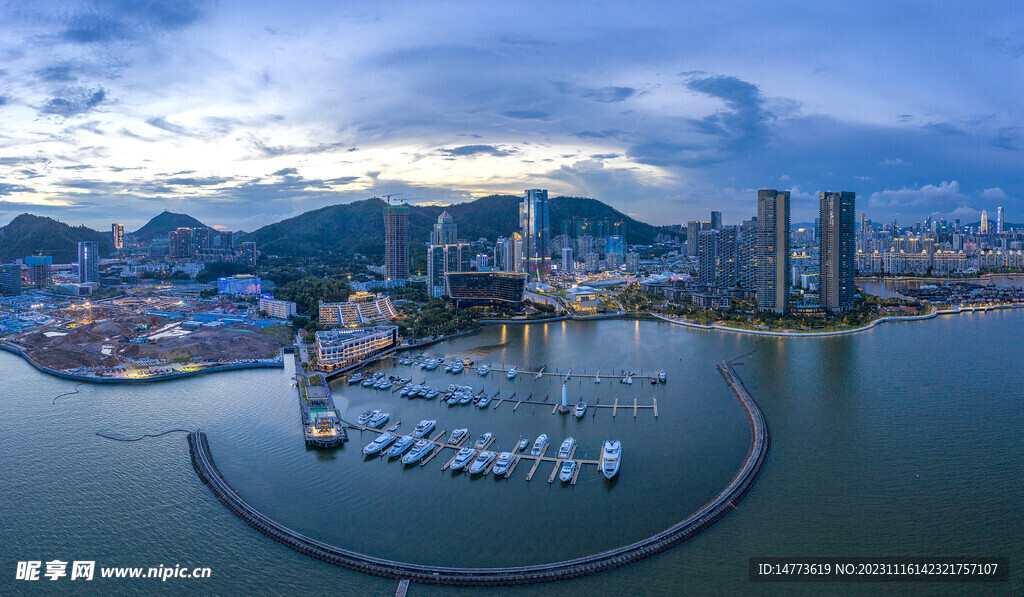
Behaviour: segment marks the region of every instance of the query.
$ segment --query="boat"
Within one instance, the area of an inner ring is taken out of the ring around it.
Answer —
[[[401,436],[387,452],[387,457],[391,459],[399,457],[409,449],[415,442],[414,438],[410,436]]]
[[[430,391],[432,389],[428,386],[424,385],[418,390],[417,395],[421,397],[425,397]]]
[[[358,424],[363,425],[367,424],[372,417],[381,412],[378,408],[377,410],[368,410],[364,412],[358,417],[357,422]]]
[[[569,460],[563,463],[559,476],[560,481],[565,482],[570,482],[576,472],[577,464],[575,460]]]
[[[391,433],[396,433],[401,425],[401,421],[400,421],[386,430]]]
[[[461,397],[461,393],[455,392],[450,395],[447,399],[448,406],[452,406],[458,404]]]
[[[349,385],[361,382],[364,378],[363,374],[357,373],[348,379],[348,383],[351,384]]]
[[[659,370],[657,374],[658,379],[660,383],[666,383],[667,379],[666,374],[664,370]]]
[[[464,369],[464,367],[462,363],[456,362],[453,367],[451,371],[453,374],[457,374],[461,373]]]
[[[621,443],[617,440],[604,441],[602,453],[600,460],[600,468],[602,473],[607,479],[611,479],[618,473],[620,464],[621,454]]]
[[[411,464],[417,462],[427,454],[433,446],[432,442],[425,440],[418,440],[411,450],[402,457],[403,464]]]
[[[463,367],[469,367],[473,365],[474,361],[471,357],[467,357],[462,360]]]
[[[455,445],[459,443],[465,437],[469,434],[469,428],[459,428],[454,430],[453,430],[446,442],[448,444]]]
[[[439,391],[436,389],[430,389],[424,397],[424,398],[428,400],[436,398],[439,394]]]
[[[510,469],[515,457],[512,452],[501,452],[498,456],[495,464],[492,470],[495,475],[497,476],[506,474]]]
[[[384,432],[378,436],[375,440],[365,446],[362,451],[364,455],[373,455],[378,453],[396,440],[396,437],[390,433]]]
[[[600,372],[598,371],[597,375],[595,377],[595,383],[601,384],[601,379],[599,375]]]
[[[650,379],[650,383],[653,385],[657,385],[658,383],[656,376],[651,376]]]
[[[630,373],[627,373],[625,377],[621,378],[620,379],[620,383],[632,385],[633,381]]]
[[[570,436],[562,442],[558,452],[558,459],[564,459],[569,458],[571,455],[576,442],[574,438]]]
[[[459,404],[465,405],[471,402],[473,398],[473,394],[467,390],[463,390],[462,394],[460,397]]]
[[[477,450],[470,448],[461,448],[453,460],[450,468],[454,471],[461,470],[469,464],[477,455]]]
[[[529,442],[526,438],[521,438],[516,447],[516,451],[519,452],[524,451],[527,446]]]
[[[481,435],[480,435],[474,446],[475,448],[480,449],[484,449],[493,437],[493,433],[487,432]]]
[[[384,381],[381,385],[379,389],[384,390],[390,389],[393,385],[394,384],[390,381]]]
[[[489,451],[482,451],[472,463],[469,467],[470,474],[478,474],[486,472],[488,467],[494,460],[497,456],[495,452]]]
[[[375,415],[370,418],[368,424],[373,427],[379,427],[385,423],[389,420],[390,413],[382,412],[378,410]]]
[[[418,439],[422,438],[430,432],[436,426],[436,420],[421,420],[416,426],[412,434],[412,438]]]
[[[413,390],[416,386],[409,384],[404,387],[401,391],[401,396],[410,396]]]
[[[445,368],[445,372],[451,372],[453,371],[454,363],[449,363]]]
[[[574,416],[578,419],[583,417],[587,408],[587,404],[581,400],[576,405],[573,411]]]
[[[515,378],[518,373],[517,369],[514,367],[507,372],[506,377],[506,378],[510,380]]]
[[[484,364],[479,367],[477,371],[478,375],[483,376],[489,375],[490,369],[489,365],[485,364]]]
[[[425,367],[426,370],[431,371],[437,369],[438,365],[439,364],[435,361],[431,362],[428,362]]]
[[[535,441],[531,450],[531,456],[541,456],[548,444],[548,438],[545,434],[541,434]]]
[[[483,408],[489,404],[492,399],[492,397],[488,395],[483,395],[479,400],[477,404],[478,407]]]
[[[377,381],[371,378],[363,381],[361,384],[362,387],[369,387],[373,385]]]

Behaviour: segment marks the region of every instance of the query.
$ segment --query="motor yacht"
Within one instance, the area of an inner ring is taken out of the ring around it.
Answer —
[[[516,449],[517,453],[518,452],[525,450],[529,443],[527,438],[521,438],[517,444]]]
[[[463,366],[461,362],[456,362],[452,368],[451,371],[453,374],[457,374],[461,373],[464,369],[464,364]]]
[[[602,453],[600,460],[600,468],[602,473],[607,479],[611,479],[618,473],[621,459],[621,443],[617,440],[610,440],[604,442]]]
[[[515,378],[518,373],[517,369],[514,367],[507,372],[506,377],[506,378],[510,380]]]
[[[362,451],[364,455],[372,455],[380,453],[385,448],[395,441],[396,437],[390,433],[384,432],[378,436],[375,440],[365,446]]]
[[[462,394],[459,401],[459,404],[463,405],[467,404],[471,402],[473,398],[473,394],[467,390],[463,390]]]
[[[368,424],[373,427],[379,427],[387,422],[391,413],[383,412],[378,410],[375,415],[372,416],[369,421]]]
[[[362,413],[357,419],[357,424],[364,425],[368,423],[372,417],[381,412],[379,409],[374,410],[368,410]]]
[[[563,463],[559,476],[560,481],[565,482],[570,482],[576,472],[577,464],[575,460],[569,460]]]
[[[444,370],[446,371],[444,372],[452,372],[454,365],[454,363],[451,363],[447,364]]]
[[[400,457],[404,453],[416,442],[411,436],[401,436],[387,452],[387,457],[391,459]]]
[[[351,384],[349,385],[361,382],[364,378],[363,374],[357,373],[348,379],[348,383]]]
[[[511,452],[501,452],[497,458],[497,460],[492,470],[495,475],[503,475],[507,473],[511,466],[514,460],[514,454]]]
[[[424,397],[424,398],[428,400],[436,398],[440,392],[436,389],[430,389]]]
[[[477,474],[484,473],[497,456],[495,452],[489,451],[484,451],[479,453],[479,454],[469,467],[470,474]]]
[[[412,434],[412,438],[418,439],[422,438],[428,434],[436,425],[436,420],[421,420],[416,426]]]
[[[480,449],[484,449],[493,437],[493,433],[487,432],[481,435],[480,435],[474,446],[475,448]]]
[[[418,440],[411,450],[402,457],[403,464],[410,464],[420,461],[433,448],[433,444],[427,440]]]
[[[581,400],[576,405],[573,411],[574,416],[578,419],[583,417],[587,408],[587,404]]]
[[[452,463],[450,468],[454,471],[461,470],[467,466],[477,455],[477,450],[470,448],[461,448]]]
[[[576,443],[575,439],[570,436],[562,442],[558,452],[558,459],[564,459],[569,458],[572,453],[574,447]]]
[[[469,428],[459,428],[452,431],[446,443],[453,445],[457,445],[460,441],[469,434]]]
[[[480,398],[477,404],[478,408],[484,408],[492,401],[492,397],[488,395],[484,395],[480,397]]]
[[[490,369],[489,365],[485,364],[484,364],[479,367],[477,371],[478,375],[483,376],[489,375]]]
[[[545,434],[541,434],[535,441],[531,450],[531,455],[536,457],[541,456],[548,444],[548,438]]]
[[[667,379],[666,374],[664,370],[659,370],[657,374],[658,379],[660,383],[666,383]]]

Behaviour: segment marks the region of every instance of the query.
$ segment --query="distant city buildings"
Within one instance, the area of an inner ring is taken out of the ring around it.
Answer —
[[[241,263],[247,267],[251,268],[255,268],[256,263],[257,251],[255,242],[242,242],[240,246],[240,251],[239,255]]]
[[[226,295],[247,296],[259,296],[261,293],[261,282],[260,278],[252,275],[244,274],[228,277],[222,277],[218,279],[218,293]]]
[[[758,193],[758,202],[757,285],[756,292],[758,310],[768,310],[778,313],[785,313],[789,307],[790,279],[790,193],[786,191],[777,191],[773,189],[760,189]]]
[[[856,291],[854,279],[856,270],[855,222],[855,192],[820,192],[819,197],[819,236],[820,240],[819,263],[819,304],[826,310],[831,312],[847,310],[853,307]]]
[[[19,295],[21,291],[21,267],[15,264],[0,265],[0,294],[7,295]]]
[[[390,280],[406,280],[409,276],[408,225],[409,207],[403,204],[392,205],[389,198],[384,207],[385,233],[385,279]]]
[[[25,257],[27,281],[30,285],[45,289],[50,287],[52,283],[51,272],[53,261],[52,256],[36,255]]]
[[[440,297],[444,291],[444,274],[452,272],[470,271],[474,253],[474,249],[470,243],[460,242],[457,237],[457,227],[452,217],[446,210],[438,218],[431,235],[431,244],[427,247],[428,289],[433,297]]]
[[[268,296],[261,296],[259,303],[259,309],[267,313],[268,317],[280,319],[287,319],[296,315],[296,303],[288,301],[274,299]]]
[[[525,190],[523,201],[520,206],[520,227],[524,245],[523,249],[525,269],[531,281],[539,281],[546,278],[550,270],[550,225],[548,203],[548,191],[540,189]]]
[[[122,224],[118,223],[113,223],[111,227],[112,231],[112,239],[113,245],[116,250],[120,250],[124,248],[124,228]]]
[[[78,243],[78,256],[79,278],[79,283],[99,282],[99,277],[98,269],[99,261],[99,250],[98,243],[94,241],[83,241]]]

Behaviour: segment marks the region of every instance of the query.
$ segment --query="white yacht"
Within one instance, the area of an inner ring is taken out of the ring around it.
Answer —
[[[479,400],[477,404],[478,408],[484,408],[491,402],[492,398],[491,396],[484,394]]]
[[[391,459],[399,457],[415,443],[415,440],[410,436],[401,436],[387,452],[387,457]]]
[[[396,437],[390,433],[384,432],[373,441],[365,446],[362,451],[364,455],[373,455],[378,453],[396,440]]]
[[[456,428],[450,435],[446,442],[448,444],[455,445],[459,443],[465,437],[469,434],[469,428]]]
[[[531,450],[531,456],[541,456],[548,444],[548,438],[545,434],[541,434],[535,441]]]
[[[516,367],[512,367],[506,374],[506,378],[510,380],[515,378],[518,373],[517,369]]]
[[[472,474],[479,474],[485,472],[487,468],[494,460],[497,456],[495,452],[487,451],[482,451],[469,467],[469,472]]]
[[[603,451],[600,460],[600,468],[603,475],[608,479],[612,479],[619,471],[621,456],[621,443],[617,440],[604,441]]]
[[[461,470],[467,466],[477,455],[477,450],[470,448],[461,448],[452,463],[450,468],[454,471]]]
[[[529,442],[526,438],[521,438],[517,444],[516,449],[517,453],[523,451],[527,447]]]
[[[666,374],[664,370],[659,370],[657,374],[659,382],[662,383],[666,383],[667,379]]]
[[[450,363],[445,366],[445,372],[452,372],[454,366],[454,362],[452,363]]]
[[[511,452],[501,452],[492,470],[496,476],[506,474],[514,460],[514,454]]]
[[[570,482],[576,472],[577,464],[575,460],[569,460],[563,463],[559,476],[560,481],[565,482]]]
[[[433,444],[427,440],[419,440],[407,454],[402,457],[403,464],[411,464],[419,461],[433,448]]]
[[[440,392],[436,389],[431,388],[424,397],[425,399],[429,400],[437,397],[439,393]]]
[[[364,377],[362,374],[358,373],[348,379],[348,383],[351,385],[352,384],[358,383],[362,381]]]
[[[493,437],[493,433],[487,432],[479,436],[479,437],[474,446],[474,447],[478,449],[482,449],[486,447]]]
[[[428,434],[436,425],[436,420],[421,420],[417,425],[412,433],[412,437],[418,439],[422,438]]]
[[[451,370],[452,374],[457,374],[461,373],[464,369],[464,365],[460,362],[455,362]]]
[[[564,459],[569,458],[576,443],[575,439],[570,436],[562,442],[558,452],[558,459]]]
[[[383,412],[377,410],[375,414],[371,417],[368,424],[373,427],[379,427],[387,422],[391,413]]]
[[[488,364],[482,364],[478,369],[477,373],[481,376],[485,376],[489,374],[490,370],[490,368]]]
[[[372,418],[381,412],[378,408],[375,410],[368,410],[364,412],[358,417],[357,422],[358,424],[363,425],[367,424],[370,420]]]
[[[585,402],[581,400],[576,405],[573,412],[574,416],[578,419],[583,417],[585,413],[587,406]]]

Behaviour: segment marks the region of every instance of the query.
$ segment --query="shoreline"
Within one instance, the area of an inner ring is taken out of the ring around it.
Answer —
[[[284,368],[284,359],[275,362],[245,363],[213,366],[193,371],[167,374],[135,379],[94,377],[63,372],[43,366],[38,363],[18,348],[4,344],[0,344],[0,350],[6,351],[19,356],[41,372],[61,378],[87,383],[108,384],[135,384],[167,381],[206,374],[234,370],[262,368]]]
[[[863,281],[867,282],[906,281],[935,282],[941,282],[956,281],[960,282],[981,281],[993,277],[1020,277],[1024,278],[1024,272],[1017,273],[988,273],[977,275],[960,277],[960,276],[939,277],[931,276],[859,276],[855,278],[855,283]]]

